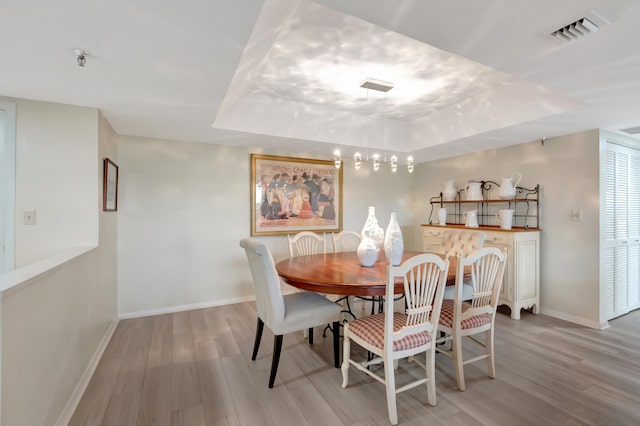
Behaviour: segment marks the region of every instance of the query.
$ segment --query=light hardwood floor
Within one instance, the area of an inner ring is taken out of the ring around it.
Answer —
[[[322,329],[316,329],[314,346],[309,346],[301,333],[286,335],[274,389],[267,388],[274,337],[266,326],[257,360],[252,363],[251,356],[256,321],[254,303],[232,305],[121,321],[71,421],[70,425],[351,425],[389,425],[384,386],[351,368],[349,388],[341,389],[341,371],[332,367],[332,339],[321,337]],[[504,312],[497,315],[496,340],[496,379],[487,378],[484,362],[465,366],[466,392],[457,391],[451,359],[441,356],[436,357],[437,407],[426,404],[426,387],[419,387],[397,395],[400,425],[640,425],[640,315],[639,311],[612,321],[612,327],[603,331],[590,329],[544,316],[523,312],[521,321],[512,321]],[[415,371],[415,363],[401,362],[397,375],[399,383]],[[474,352],[471,344],[465,344],[466,353]]]

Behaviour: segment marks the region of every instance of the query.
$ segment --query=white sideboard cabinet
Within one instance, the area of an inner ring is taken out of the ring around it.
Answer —
[[[493,227],[468,228],[457,225],[422,225],[422,245],[423,251],[439,253],[443,254],[442,245],[442,234],[445,229],[459,229],[471,232],[485,232],[487,237],[483,246],[494,246],[505,250],[507,254],[507,263],[499,303],[501,305],[506,305],[511,309],[511,319],[520,319],[521,309],[531,309],[534,314],[538,314],[540,310],[539,277],[539,261],[540,231],[536,229],[521,229],[503,230]]]

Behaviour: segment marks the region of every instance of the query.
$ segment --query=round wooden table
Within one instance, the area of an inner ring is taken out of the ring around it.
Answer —
[[[292,257],[281,261],[276,264],[276,270],[283,281],[294,287],[314,292],[350,296],[384,296],[386,292],[387,270],[387,263],[384,257],[372,267],[365,267],[361,266],[355,252],[340,252]],[[448,285],[455,283],[456,267],[456,258],[450,257],[450,264],[447,281]],[[395,284],[395,294],[404,294],[404,288],[402,280],[398,279]],[[403,256],[403,262],[411,257],[423,253],[406,251]]]

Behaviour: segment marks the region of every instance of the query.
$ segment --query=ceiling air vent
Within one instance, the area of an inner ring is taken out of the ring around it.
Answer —
[[[584,17],[564,27],[552,32],[550,35],[562,41],[569,42],[580,39],[587,35],[598,31],[599,26],[592,21],[585,17]]]
[[[622,132],[632,135],[640,134],[640,127],[631,127],[633,128],[621,129]]]

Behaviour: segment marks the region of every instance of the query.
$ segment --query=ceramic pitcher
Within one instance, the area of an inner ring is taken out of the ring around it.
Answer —
[[[513,221],[513,217],[515,210],[511,209],[502,209],[504,210],[499,210],[499,213],[495,216],[499,219],[500,223],[500,228],[503,229],[507,230],[512,228]]]
[[[520,173],[515,173],[509,178],[502,178],[499,193],[498,192],[499,197],[504,199],[515,198],[517,192],[516,188],[522,177]],[[514,178],[517,174],[517,179],[514,184]]]
[[[457,193],[456,184],[454,180],[451,180],[444,183],[442,193],[444,202],[445,201],[454,201],[456,197]]]
[[[480,182],[469,182],[467,187],[465,188],[466,198],[468,200],[483,200],[482,187],[482,183]]]
[[[466,220],[465,221],[465,227],[474,228],[475,228],[479,227],[478,218],[478,210],[476,209],[477,210],[472,210],[464,212],[463,214]]]

